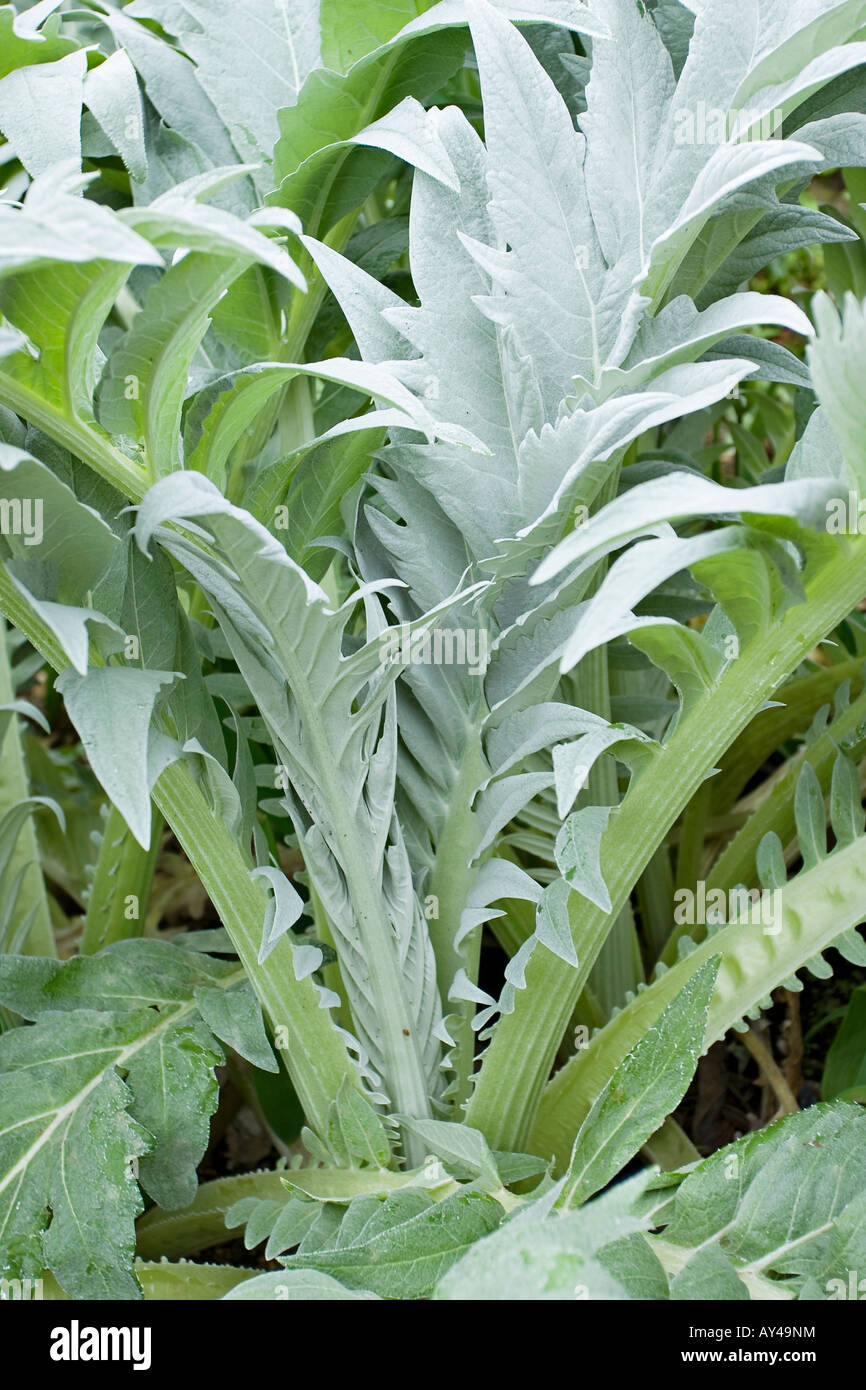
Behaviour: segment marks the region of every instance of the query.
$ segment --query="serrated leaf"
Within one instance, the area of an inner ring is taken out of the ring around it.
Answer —
[[[452,1195],[437,1203],[429,1199],[419,1205],[420,1193],[406,1193],[387,1198],[361,1232],[358,1241],[350,1246],[325,1248],[291,1257],[284,1262],[289,1270],[318,1270],[328,1273],[350,1288],[365,1289],[386,1298],[412,1299],[427,1296],[450,1265],[468,1248],[498,1225],[503,1215],[502,1207],[491,1196],[469,1191]]]
[[[866,1237],[866,1212],[863,1201],[863,1113],[858,1107],[835,1102],[792,1115],[713,1154],[690,1171],[678,1187],[661,1236],[649,1238],[664,1261],[664,1246],[674,1246],[679,1262],[688,1250],[715,1249],[712,1265],[705,1259],[694,1273],[701,1278],[702,1297],[729,1297],[731,1271],[757,1297],[763,1280],[794,1294],[808,1281],[830,1295],[837,1280],[847,1287],[848,1271],[859,1266]]]
[[[507,1301],[624,1300],[629,1296],[623,1286],[598,1257],[605,1246],[646,1226],[646,1220],[629,1211],[636,1190],[634,1179],[589,1204],[579,1212],[549,1215],[549,1199],[536,1201],[475,1246],[439,1281],[433,1298],[449,1300]],[[645,1180],[642,1176],[636,1182],[641,1188]]]
[[[166,943],[141,939],[120,942],[98,953],[63,963],[35,957],[0,957],[0,1001],[35,1022],[32,1027],[16,1028],[0,1039],[0,1063],[6,1076],[0,1142],[0,1253],[11,1269],[41,1263],[52,1269],[71,1297],[139,1297],[132,1274],[133,1220],[142,1206],[127,1161],[136,1157],[139,1181],[162,1206],[181,1207],[191,1202],[197,1187],[196,1167],[208,1142],[209,1117],[218,1100],[214,1067],[223,1060],[222,1049],[196,1009],[195,990],[243,987],[243,970]],[[83,1221],[90,1233],[84,1246],[75,1219]],[[50,1209],[54,1217],[46,1228],[43,1209]],[[112,1133],[120,1148],[105,1142]],[[94,1105],[103,1118],[94,1120]]]
[[[5,1275],[33,1278],[49,1267],[70,1297],[139,1299],[141,1292],[132,1272],[135,1217],[143,1207],[129,1161],[145,1154],[150,1144],[146,1132],[126,1113],[131,1093],[114,1068],[125,1063],[142,1043],[142,1022],[129,1019],[116,1022],[108,1015],[85,1010],[48,1016],[35,1027],[15,1029],[0,1037],[0,1065],[6,1082],[0,1108],[0,1259]],[[152,1014],[151,1033],[166,1026]]]
[[[566,1209],[580,1205],[613,1178],[677,1106],[692,1079],[704,1042],[709,1004],[718,971],[718,958],[707,961],[662,1013],[656,1025],[648,1029],[632,1053],[616,1069],[581,1126],[576,1137],[560,1201]]]
[[[133,178],[142,181],[147,175],[147,157],[144,134],[144,116],[139,89],[133,65],[124,50],[119,49],[86,75],[84,82],[84,101],[124,160]]]

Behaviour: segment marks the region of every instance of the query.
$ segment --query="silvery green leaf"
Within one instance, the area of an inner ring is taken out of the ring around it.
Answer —
[[[508,823],[537,793],[553,784],[553,774],[546,772],[533,772],[514,775],[490,783],[479,795],[476,806],[480,838],[476,850],[476,855],[480,855],[495,839],[498,834]]]
[[[850,473],[842,453],[840,445],[826,410],[819,407],[811,415],[801,437],[794,446],[786,466],[785,479],[797,480],[801,478],[835,480],[837,493],[851,482]]]
[[[84,81],[84,101],[124,160],[133,178],[142,181],[147,175],[147,159],[144,134],[144,114],[135,71],[127,54],[119,48],[99,66],[88,72]]]
[[[572,3],[572,0],[528,0],[525,4],[512,0],[491,0],[491,6],[506,18],[515,22],[555,24],[591,36],[607,36],[607,31],[603,22],[599,19],[596,5],[591,10],[588,5]],[[466,0],[440,0],[400,30],[398,38],[430,32],[447,25],[465,25],[469,21],[470,7]]]
[[[403,301],[389,288],[346,257],[340,254],[325,243],[305,235],[300,238],[343,310],[364,360],[379,361],[399,358],[405,349],[405,341],[398,330],[390,327],[382,311],[389,308],[399,310],[405,307]]]
[[[607,470],[600,466],[646,430],[676,418],[697,412],[725,397],[754,367],[745,359],[736,359],[723,363],[699,363],[670,367],[639,390],[609,399],[593,409],[580,409],[562,416],[553,427],[545,425],[539,434],[529,433],[521,446],[519,488],[522,515],[527,519],[520,542],[524,554],[531,540],[536,550],[547,537],[544,523],[558,521],[558,512],[565,496],[588,505],[595,499]]]
[[[147,96],[172,134],[189,142],[202,155],[198,165],[225,166],[236,162],[237,155],[229,135],[212,102],[198,81],[196,67],[180,50],[160,39],[147,27],[129,17],[128,10],[111,10],[106,11],[103,22],[109,26],[118,46],[126,51],[143,82]]]
[[[5,204],[0,205],[0,273],[6,275],[51,259],[79,263],[99,259],[123,263],[162,265],[162,258],[155,249],[107,208],[77,195],[91,178],[81,175],[77,162],[69,159],[33,180],[20,210]]]
[[[195,78],[221,118],[242,162],[269,165],[279,133],[277,115],[280,108],[293,105],[307,75],[320,63],[320,42],[316,8],[306,0],[287,0],[281,4],[262,3],[258,0],[229,0],[217,13],[203,0],[169,0],[138,0],[124,9],[127,16],[156,19],[177,38],[194,65]],[[265,168],[260,182],[263,193],[273,187],[270,170]]]
[[[662,370],[693,359],[700,353],[716,345],[739,329],[778,321],[779,325],[808,338],[814,336],[811,322],[798,307],[780,296],[746,292],[733,295],[699,312],[690,300],[684,296],[671,300],[655,317],[645,320],[637,334],[622,367],[603,372],[597,385],[584,384],[602,399],[618,390],[633,389]]]
[[[648,1030],[628,1057],[615,1069],[576,1135],[560,1203],[566,1209],[578,1206],[611,1181],[679,1104],[694,1074],[704,1042],[709,1004],[718,971],[718,957],[707,961],[664,1010],[654,1027]]]
[[[611,903],[607,887],[601,870],[599,857],[601,841],[606,830],[613,807],[588,806],[571,814],[563,825],[557,837],[555,851],[557,864],[567,884],[606,912],[611,912]]]
[[[727,516],[744,514],[797,516],[805,524],[820,525],[826,518],[825,502],[831,491],[829,483],[803,481],[796,486],[789,484],[765,484],[752,488],[731,490],[706,479],[675,473],[632,488],[623,498],[604,508],[581,527],[575,529],[539,567],[533,582],[543,583],[565,568],[607,549],[612,543],[620,544],[659,525],[698,516]]]
[[[265,878],[270,886],[273,893],[269,898],[259,955],[259,964],[263,963],[279,941],[292,927],[304,910],[303,900],[281,870],[273,866],[261,866],[251,871],[251,878]]]
[[[158,524],[193,517],[206,520],[221,558],[217,564],[200,549],[166,531],[160,537],[208,591],[229,645],[256,700],[292,789],[292,813],[312,883],[330,918],[360,1040],[396,1109],[422,1116],[439,1084],[439,1044],[432,1031],[440,1014],[434,959],[399,825],[393,817],[396,735],[392,687],[398,668],[386,656],[384,623],[368,589],[370,640],[351,655],[343,653],[344,633],[355,606],[354,600],[334,612],[326,595],[249,514],[232,505],[201,475],[186,472],[165,479],[148,492],[135,525],[139,544],[146,548]],[[448,610],[446,604],[411,629],[424,631]]]
[[[255,1066],[267,1072],[275,1073],[279,1071],[279,1065],[275,1058],[264,1027],[260,1006],[248,980],[243,980],[227,989],[218,985],[200,985],[195,988],[194,996],[199,1012],[215,1036]]]
[[[100,581],[115,559],[120,548],[117,536],[98,512],[80,502],[71,488],[50,468],[25,450],[0,442],[0,474],[3,495],[11,502],[16,498],[21,504],[21,524],[16,533],[12,527],[4,538],[18,563],[12,567],[25,581],[28,576],[28,558],[52,565],[59,571],[55,594],[62,599],[84,601],[89,592],[98,591]]]
[[[492,219],[500,245],[507,242],[509,253],[496,252],[490,261],[505,296],[494,294],[484,306],[497,322],[514,324],[522,351],[532,359],[546,410],[553,413],[572,376],[593,377],[614,349],[622,327],[623,302],[609,290],[602,253],[583,182],[583,137],[575,132],[568,109],[522,36],[485,0],[472,6],[470,22],[482,86]]]
[[[808,351],[808,360],[814,386],[840,447],[851,478],[861,486],[866,479],[863,467],[862,432],[866,426],[866,409],[854,365],[866,351],[866,313],[863,306],[850,294],[846,295],[840,314],[825,294],[819,294],[814,301],[817,334]]]
[[[671,60],[649,13],[644,13],[626,0],[604,0],[594,9],[611,30],[611,38],[594,40],[590,76],[586,92],[587,110],[579,122],[588,142],[585,169],[587,192],[602,252],[609,265],[626,264],[635,276],[643,272],[648,257],[651,228],[647,222],[647,204],[650,187],[657,173],[657,138],[666,121],[675,86]]]
[[[706,222],[714,207],[738,189],[767,175],[777,173],[786,167],[804,163],[820,164],[823,158],[814,147],[794,141],[778,141],[766,140],[717,147],[697,177],[676,219],[653,243],[650,271],[644,286],[646,291],[658,294],[671,272],[671,268],[682,255]]]
[[[482,1134],[464,1124],[429,1120],[416,1120],[409,1118],[407,1122],[408,1126],[424,1143],[428,1153],[442,1160],[447,1170],[453,1173],[455,1177],[479,1182],[495,1192],[501,1185],[496,1162]]]
[[[791,1115],[712,1154],[684,1176],[665,1215],[664,1230],[650,1241],[665,1264],[683,1271],[679,1285],[681,1298],[700,1284],[701,1297],[728,1297],[732,1271],[752,1297],[761,1298],[767,1285],[794,1297],[807,1282],[818,1285],[822,1297],[847,1297],[849,1271],[862,1265],[866,1220],[863,1193],[862,1111],[856,1105],[834,1102]],[[710,1262],[705,1252],[712,1249],[716,1252]]]
[[[719,1244],[712,1244],[695,1253],[671,1279],[669,1296],[674,1300],[703,1300],[750,1301],[750,1295],[745,1283],[739,1277]]]
[[[0,1262],[18,1278],[50,1268],[69,1296],[87,1298],[137,1298],[141,1295],[132,1271],[135,1217],[142,1208],[130,1161],[145,1188],[162,1206],[181,1207],[192,1201],[197,1185],[195,1169],[207,1144],[209,1117],[218,1100],[214,1067],[223,1060],[223,1052],[195,1006],[195,991],[241,987],[243,970],[164,942],[140,939],[120,942],[100,952],[62,963],[37,957],[4,956],[0,962],[0,1000],[36,1023],[12,1030],[0,1039],[5,1084],[0,1123]],[[257,1005],[243,1028],[251,1035]],[[46,1207],[53,1215],[46,1226]]]
[[[328,1144],[340,1164],[384,1169],[392,1159],[391,1146],[382,1119],[358,1090],[344,1079],[340,1091],[332,1104],[328,1124]]]
[[[84,677],[70,668],[58,678],[57,684],[95,773],[109,797],[124,817],[135,839],[146,849],[150,843],[151,811],[148,760],[148,740],[153,713],[162,689],[175,681],[175,673],[106,666],[89,670]]]
[[[714,218],[696,240],[677,277],[676,283],[702,308],[733,293],[777,255],[783,255],[808,245],[852,241],[852,231],[835,218],[798,204],[776,203],[742,236],[743,215],[734,212]],[[726,240],[723,235],[726,224],[730,229]],[[723,263],[717,266],[720,255]]]
[[[644,1175],[620,1184],[576,1213],[550,1212],[559,1190],[559,1184],[544,1198],[534,1201],[487,1238],[480,1241],[437,1283],[434,1299],[486,1301],[523,1301],[626,1300],[630,1295],[600,1257],[604,1248],[647,1227],[648,1221],[631,1210],[646,1181]]]
[[[626,762],[649,755],[653,741],[641,731],[630,726],[609,725],[604,728],[587,733],[568,743],[554,745],[552,750],[557,801],[557,813],[562,819],[568,814],[581,790],[585,787],[596,760],[617,745],[628,744],[628,751],[619,753],[620,760]]]
[[[750,381],[765,380],[793,386],[806,390],[812,390],[812,382],[807,368],[794,353],[775,341],[744,334],[737,334],[717,341],[711,350],[704,354],[703,361],[717,361],[732,358],[752,360],[756,367],[749,377]]]
[[[546,702],[508,716],[491,727],[486,737],[486,748],[489,764],[496,775],[504,773],[530,755],[544,748],[567,739],[597,732],[608,727],[607,722],[598,715],[558,702]]]
[[[321,1270],[351,1288],[367,1290],[386,1298],[412,1299],[427,1296],[452,1264],[500,1223],[504,1210],[491,1196],[467,1189],[435,1202],[421,1191],[394,1194],[381,1203],[349,1245],[328,1245],[305,1254],[303,1250],[284,1261],[288,1270]]]
[[[409,96],[385,116],[367,126],[351,139],[351,143],[385,149],[456,191],[459,187],[456,174],[447,151],[438,134],[435,112],[427,112],[415,98]]]
[[[180,184],[164,193],[145,206],[123,209],[118,215],[121,220],[138,231],[155,245],[179,245],[190,250],[243,257],[245,262],[265,265],[303,291],[307,284],[298,267],[286,251],[258,230],[256,225],[220,208],[201,202],[198,187],[199,179],[193,179],[187,184]],[[238,177],[238,166],[230,166],[227,182],[233,182]],[[217,190],[221,181],[216,181],[213,186]]]
[[[31,175],[43,174],[58,162],[67,161],[81,168],[80,123],[84,77],[87,65],[85,53],[80,50],[52,62],[21,68],[10,72],[0,80],[0,128]]]
[[[137,1299],[142,1294],[131,1270],[135,1246],[134,1221],[143,1206],[129,1163],[149,1149],[149,1136],[127,1113],[130,1091],[113,1066],[143,1039],[143,1028],[126,1019],[114,1024],[109,1015],[83,1010],[70,1014],[51,1013],[35,1027],[13,1029],[0,1038],[0,1054],[5,1080],[0,1116],[0,1209],[3,1215],[3,1272],[16,1278],[39,1277],[45,1267],[52,1268],[65,1291],[81,1297]],[[154,1034],[164,1026],[156,1014],[148,1010]],[[50,1209],[53,1220],[46,1226],[46,1211]]]
[[[571,885],[565,878],[556,879],[544,891],[538,906],[535,931],[536,940],[565,962],[575,967],[579,963],[572,936],[566,903],[571,894]]]

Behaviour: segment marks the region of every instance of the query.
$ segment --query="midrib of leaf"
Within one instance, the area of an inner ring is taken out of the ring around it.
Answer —
[[[748,1289],[751,1299],[761,1301],[789,1301],[797,1298],[794,1290],[776,1280],[770,1280],[749,1269],[732,1266]],[[695,1253],[693,1249],[676,1245],[659,1236],[645,1234],[644,1238],[658,1258],[668,1276],[673,1277],[683,1269]],[[721,1234],[725,1233],[729,1228],[725,1227],[714,1235],[709,1242],[704,1242],[710,1244]]]
[[[16,381],[0,369],[0,399],[10,409],[42,430],[133,501],[140,503],[152,480],[147,472],[114,447],[108,438],[78,418],[66,415],[44,398],[25,385]]]
[[[747,647],[709,695],[694,708],[627,793],[601,844],[612,907],[610,916],[573,893],[568,910],[580,965],[576,970],[539,947],[526,968],[526,989],[517,992],[514,1011],[498,1020],[467,1114],[467,1122],[482,1130],[491,1147],[518,1149],[526,1142],[558,1046],[589,973],[615,919],[655,849],[723,753],[788,672],[861,599],[866,587],[866,542],[858,537],[825,565],[806,587],[807,602],[788,610],[776,628]]]
[[[762,1270],[773,1264],[773,1262],[786,1255],[799,1246],[832,1230],[835,1223],[831,1220],[816,1227],[801,1236],[786,1242],[759,1259],[748,1263],[743,1267],[745,1273],[753,1273],[760,1274]]]
[[[292,65],[293,84],[296,95],[300,88],[300,76],[296,50],[288,15],[287,0],[276,0],[277,8],[281,14]]]

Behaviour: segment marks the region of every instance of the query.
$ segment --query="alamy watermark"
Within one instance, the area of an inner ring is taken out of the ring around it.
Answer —
[[[737,923],[762,926],[764,935],[778,935],[782,926],[782,889],[748,889],[741,885],[726,891],[720,888],[708,889],[705,881],[699,879],[695,889],[681,888],[674,892],[674,922],[678,925],[689,925],[723,923]]]
[[[489,660],[489,632],[483,628],[437,628],[431,631],[413,631],[412,625],[404,623],[383,632],[379,638],[380,660],[383,667],[395,664],[407,667],[413,665],[432,665],[465,666],[471,676],[484,676]]]
[[[44,1297],[43,1280],[39,1278],[5,1278],[0,1278],[0,1301],[41,1301]]]
[[[52,1329],[49,1356],[52,1361],[130,1362],[134,1371],[150,1369],[152,1362],[152,1331],[150,1327],[129,1326],[109,1327],[81,1326],[79,1319],[72,1319],[69,1326],[58,1326]]]
[[[862,499],[857,491],[851,489],[845,497],[840,496],[828,499],[826,503],[826,529],[830,535],[866,535],[866,499]]]
[[[678,145],[722,145],[739,141],[767,140],[779,138],[784,115],[782,109],[776,108],[768,112],[747,108],[727,110],[723,108],[709,106],[705,100],[699,100],[693,108],[680,108],[674,112],[674,142]]]
[[[828,1300],[833,1301],[845,1300],[856,1301],[866,1301],[866,1278],[861,1278],[858,1270],[847,1269],[847,1280],[839,1277],[829,1279],[825,1284]]]
[[[26,546],[41,545],[44,534],[44,514],[43,499],[39,498],[0,497],[0,536],[20,536]]]

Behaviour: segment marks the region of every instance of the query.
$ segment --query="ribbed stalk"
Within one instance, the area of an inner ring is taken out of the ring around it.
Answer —
[[[866,590],[866,541],[859,537],[845,544],[806,584],[807,601],[788,610],[773,630],[751,642],[727,669],[718,684],[679,726],[665,745],[632,784],[602,841],[602,866],[613,910],[607,915],[577,893],[571,895],[569,910],[573,937],[580,964],[576,969],[539,947],[526,968],[526,989],[518,991],[513,1012],[501,1018],[483,1062],[467,1121],[484,1132],[493,1148],[519,1149],[527,1142],[559,1042],[593,965],[614,921],[651,856],[720,758],[790,671],[858,603]]]
[[[24,948],[25,953],[52,956],[57,954],[44,882],[40,868],[38,848],[32,818],[28,818],[21,830],[9,866],[9,883],[14,882],[20,871],[27,865],[19,887],[16,908],[16,921],[22,921],[32,912],[32,921]],[[25,800],[30,795],[26,767],[21,746],[17,715],[12,715],[0,749],[0,820],[14,806]],[[0,705],[10,702],[14,697],[7,646],[5,622],[0,617]]]

